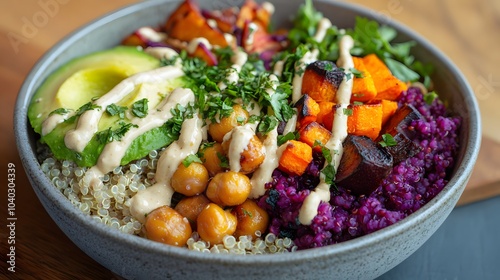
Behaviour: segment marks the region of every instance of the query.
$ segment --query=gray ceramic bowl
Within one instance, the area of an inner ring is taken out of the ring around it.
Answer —
[[[443,222],[455,205],[468,181],[479,150],[481,134],[478,107],[472,91],[463,76],[445,56],[429,43],[407,28],[392,21],[387,23],[399,31],[401,39],[414,39],[418,44],[414,51],[417,58],[425,62],[432,62],[436,68],[433,80],[442,97],[448,102],[450,111],[464,119],[460,134],[460,149],[451,180],[441,193],[422,208],[402,221],[377,232],[340,244],[282,255],[238,256],[205,254],[169,246],[162,246],[145,239],[125,234],[96,222],[76,208],[55,188],[42,172],[35,156],[35,142],[37,137],[27,122],[27,107],[34,92],[47,75],[72,58],[117,45],[122,38],[140,26],[149,25],[155,26],[163,22],[171,10],[177,6],[178,2],[165,0],[141,2],[110,14],[83,27],[53,47],[36,65],[28,76],[20,91],[15,110],[15,130],[19,152],[27,174],[35,191],[48,213],[69,238],[86,253],[111,271],[126,278],[135,279],[144,278],[151,279],[160,278],[219,279],[223,278],[246,279],[268,278],[277,279],[317,279],[321,278],[356,279],[368,279],[377,277],[397,265],[409,256],[427,240]],[[372,18],[375,13],[350,4],[322,0],[315,3],[316,7],[340,27],[352,27],[356,15]],[[289,16],[295,13],[301,1],[277,0],[273,2],[277,8],[274,20],[278,23],[288,22]],[[226,5],[239,5],[242,1],[199,1],[203,7],[220,8]]]

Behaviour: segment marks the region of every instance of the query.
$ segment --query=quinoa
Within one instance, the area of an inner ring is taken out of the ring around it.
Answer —
[[[355,196],[342,187],[332,187],[330,202],[322,202],[319,206],[317,215],[309,225],[301,225],[298,220],[298,212],[305,198],[316,185],[315,179],[324,160],[320,154],[315,154],[313,160],[303,176],[291,176],[278,170],[273,173],[273,181],[266,186],[267,190],[264,196],[260,198],[259,205],[267,211],[271,218],[270,232],[278,236],[291,238],[299,249],[313,248],[338,243],[371,233],[398,222],[419,209],[440,192],[448,181],[448,174],[454,164],[454,157],[458,148],[458,132],[461,122],[460,117],[447,117],[445,105],[436,98],[430,105],[424,101],[422,92],[419,87],[411,87],[399,98],[398,105],[411,104],[422,114],[423,119],[412,122],[411,126],[418,132],[415,141],[422,149],[416,155],[397,164],[374,192],[368,196]]]
[[[99,222],[128,234],[132,234],[145,237],[142,224],[130,214],[130,200],[138,191],[153,186],[157,161],[162,151],[152,150],[147,157],[116,168],[102,178],[102,182],[92,188],[90,184],[90,177],[85,176],[87,168],[77,166],[74,162],[66,160],[61,161],[54,158],[46,145],[39,144],[38,152],[41,169],[54,185],[73,205]],[[193,232],[187,243],[187,249],[206,253],[237,254],[243,255],[258,254],[281,253],[293,252],[298,248],[289,237],[278,237],[272,233],[267,234],[255,233],[259,237],[254,240],[248,236],[241,236],[237,239],[233,236],[225,236],[222,244],[211,244],[200,239],[198,232]],[[176,203],[181,198],[174,196],[171,202]]]

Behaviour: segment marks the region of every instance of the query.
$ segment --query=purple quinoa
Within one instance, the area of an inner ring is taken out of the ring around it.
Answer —
[[[461,120],[457,117],[448,117],[443,103],[436,98],[430,105],[425,102],[421,90],[416,87],[410,87],[399,99],[399,105],[412,104],[422,115],[424,119],[412,122],[412,127],[419,133],[415,141],[421,148],[420,152],[394,166],[391,172],[370,196],[355,196],[342,187],[332,188],[330,202],[320,204],[317,215],[310,225],[301,225],[297,219],[299,210],[305,198],[318,182],[319,173],[324,161],[320,153],[314,155],[314,159],[302,176],[291,176],[278,170],[274,171],[272,182],[268,184],[266,193],[259,201],[259,205],[267,211],[271,218],[270,232],[280,237],[291,237],[299,249],[319,247],[352,239],[378,230],[393,224],[419,209],[441,191],[447,182],[447,174],[454,164],[454,159],[458,146],[457,138]]]

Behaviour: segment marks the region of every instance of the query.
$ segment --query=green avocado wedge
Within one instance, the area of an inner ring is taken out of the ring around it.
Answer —
[[[147,99],[148,107],[153,109],[167,95],[175,88],[183,85],[183,77],[157,83],[144,83],[136,86],[130,94],[116,105],[126,110],[121,116],[104,113],[98,125],[98,130],[81,154],[66,147],[64,140],[66,133],[70,130],[75,128],[78,121],[78,114],[73,115],[58,125],[51,131],[42,136],[43,122],[52,114],[60,112],[77,112],[94,100],[104,95],[123,80],[137,73],[151,70],[160,67],[160,60],[133,47],[120,46],[107,50],[90,54],[70,61],[51,74],[37,90],[28,109],[28,118],[35,132],[41,135],[40,141],[48,145],[54,156],[60,160],[70,160],[75,162],[80,166],[92,166],[96,164],[101,152],[108,141],[118,141],[119,139],[110,139],[110,135],[117,132],[124,133],[130,128],[131,109],[132,105],[139,100]],[[130,146],[120,164],[126,164],[131,161],[146,156],[151,150],[160,148],[169,144],[175,140],[169,132],[161,127],[150,130],[134,140]],[[106,110],[106,108],[94,108],[91,110]]]

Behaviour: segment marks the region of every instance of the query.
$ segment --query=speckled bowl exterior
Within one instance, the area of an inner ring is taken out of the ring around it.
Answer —
[[[323,0],[315,2],[315,6],[336,25],[343,27],[353,27],[355,16],[359,15],[381,21],[397,29],[402,40],[412,39],[418,43],[413,52],[421,61],[434,63],[436,70],[433,79],[437,89],[453,113],[464,118],[460,133],[461,146],[451,180],[440,194],[418,211],[401,221],[380,231],[341,244],[280,255],[241,256],[205,254],[174,247],[161,245],[139,237],[125,234],[95,221],[73,206],[51,183],[42,172],[35,156],[35,144],[37,137],[29,125],[27,114],[28,104],[35,91],[49,74],[72,58],[117,45],[122,38],[141,26],[157,26],[164,22],[169,12],[178,5],[179,1],[153,0],[138,3],[107,15],[78,30],[53,47],[34,67],[21,88],[15,110],[15,132],[20,156],[33,188],[46,210],[57,224],[74,243],[95,260],[115,273],[127,279],[258,279],[262,278],[285,279],[372,279],[391,269],[412,254],[435,232],[452,210],[465,187],[478,154],[481,135],[479,111],[473,92],[461,73],[445,56],[428,42],[407,28],[385,17],[379,18],[377,13],[351,4]],[[278,24],[288,22],[302,1],[272,0],[276,8],[276,14],[273,19]],[[201,6],[207,8],[221,8],[230,5],[240,5],[242,1],[233,0],[221,1],[198,0]]]

